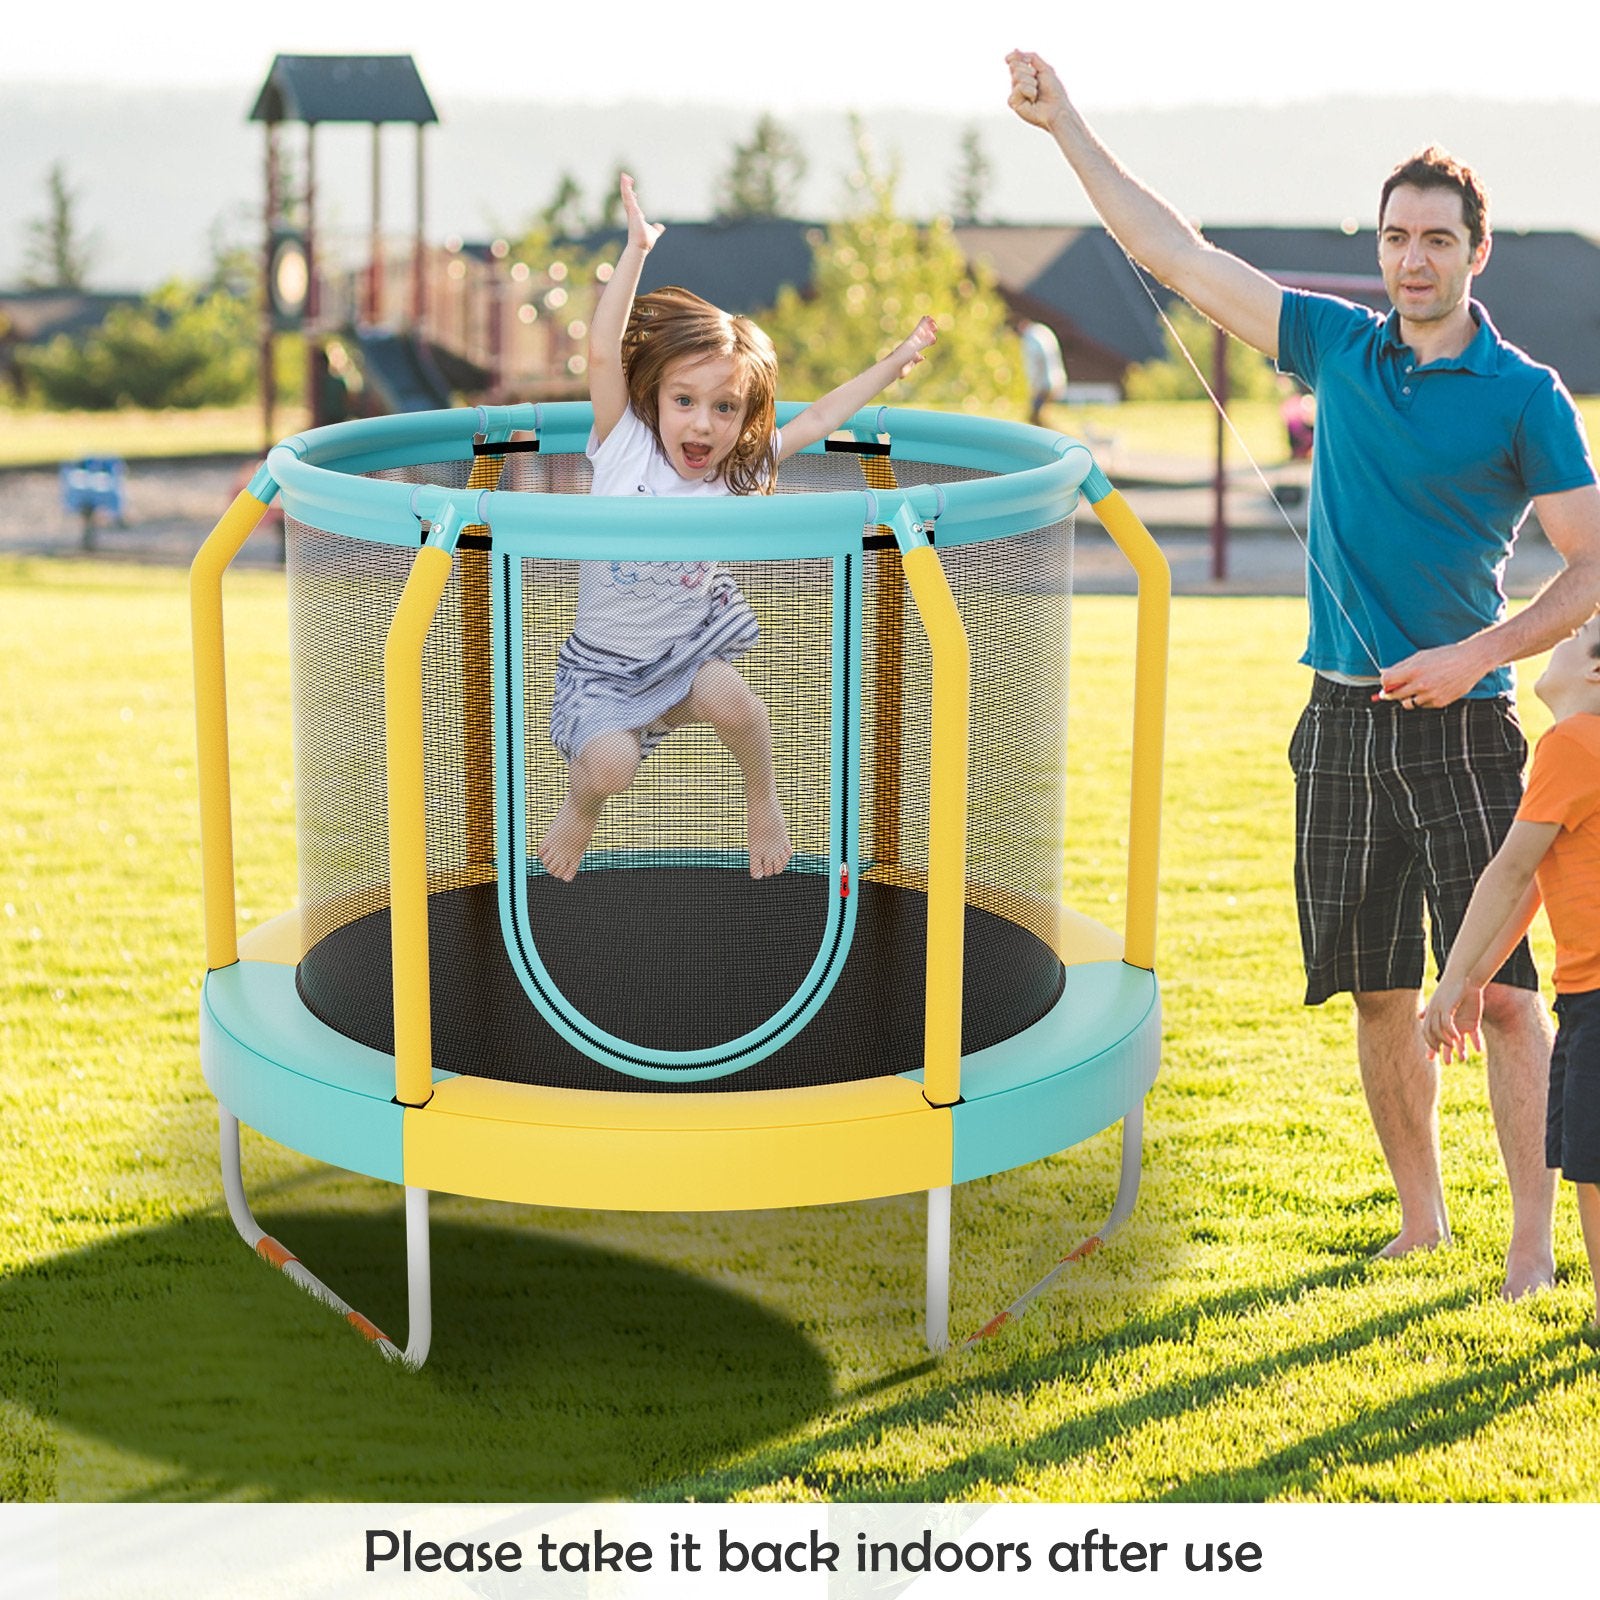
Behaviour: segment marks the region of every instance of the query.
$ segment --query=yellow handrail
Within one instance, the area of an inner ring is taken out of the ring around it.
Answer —
[[[960,1098],[961,1036],[970,712],[970,648],[962,620],[935,550],[925,543],[907,550],[902,540],[904,572],[930,645],[932,660],[929,847],[923,1096],[934,1106],[954,1105]]]
[[[404,1105],[423,1106],[432,1096],[431,1019],[427,917],[428,909],[422,667],[425,639],[453,565],[448,551],[430,544],[420,549],[394,614],[385,643],[385,681],[388,824],[396,1085],[396,1099]]]
[[[203,910],[208,970],[216,970],[238,961],[223,614],[221,584],[226,570],[269,506],[248,488],[240,492],[198,550],[190,570],[190,600],[194,659]]]
[[[1146,970],[1154,967],[1167,665],[1170,624],[1171,573],[1160,547],[1118,491],[1099,479],[1106,492],[1092,504],[1098,518],[1134,570],[1138,581],[1133,743],[1129,831],[1129,859],[1123,959]]]

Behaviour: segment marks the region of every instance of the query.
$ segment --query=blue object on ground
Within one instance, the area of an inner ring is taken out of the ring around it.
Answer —
[[[83,519],[83,542],[85,548],[93,548],[94,513],[102,510],[108,512],[120,527],[126,523],[126,464],[120,457],[90,457],[63,464],[60,469],[61,504],[65,511],[79,513]]]

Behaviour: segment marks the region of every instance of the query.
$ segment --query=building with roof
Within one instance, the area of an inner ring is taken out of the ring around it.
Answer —
[[[1164,357],[1161,320],[1114,240],[1101,227],[962,225],[954,233],[969,259],[987,262],[1012,310],[1055,329],[1073,382],[1121,387],[1129,365]],[[1558,370],[1573,393],[1600,393],[1600,242],[1575,232],[1500,232],[1477,290],[1502,336]],[[758,314],[774,303],[783,284],[804,289],[811,273],[808,235],[822,224],[785,219],[749,219],[724,222],[671,224],[646,261],[642,289],[680,282],[729,310]],[[1371,229],[1348,233],[1339,228],[1211,227],[1206,237],[1273,276],[1310,284],[1374,276],[1377,246]],[[588,250],[615,254],[625,235],[609,229],[575,242]],[[1159,302],[1171,303],[1171,292],[1148,279]]]
[[[0,381],[20,393],[21,381],[15,352],[22,347],[47,344],[58,335],[80,340],[98,328],[112,309],[139,304],[141,297],[135,294],[84,291],[58,288],[0,291]]]

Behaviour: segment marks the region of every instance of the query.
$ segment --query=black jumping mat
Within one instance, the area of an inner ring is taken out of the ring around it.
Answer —
[[[573,1010],[607,1033],[637,1046],[676,1051],[713,1048],[759,1028],[799,990],[815,959],[835,882],[827,875],[792,871],[758,882],[736,868],[647,866],[585,871],[570,885],[539,873],[526,884],[528,919],[548,973]],[[755,1090],[835,1083],[900,1073],[922,1065],[926,897],[919,890],[859,881],[856,928],[847,959],[829,996],[803,1031],[764,1059],[722,1078],[696,1082],[636,1078],[590,1058],[554,1030],[530,1002],[505,950],[495,883],[437,892],[428,900],[433,1065],[465,1075],[587,1090],[636,1091]],[[964,1055],[1010,1038],[1046,1014],[1063,991],[1063,964],[1042,939],[1008,920],[969,905],[965,912],[962,1046]],[[386,908],[345,925],[307,952],[296,974],[300,996],[314,1015],[352,1039],[388,1054],[393,1051],[390,925]]]

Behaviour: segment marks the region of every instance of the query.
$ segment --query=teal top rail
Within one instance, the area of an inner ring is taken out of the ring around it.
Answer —
[[[888,436],[889,459],[984,471],[993,476],[943,484],[915,484],[896,490],[859,489],[717,498],[633,498],[480,490],[396,482],[362,476],[381,470],[472,459],[474,441],[521,431],[537,435],[542,456],[582,453],[590,430],[593,409],[585,402],[561,402],[423,412],[343,423],[293,436],[270,451],[264,472],[281,493],[285,512],[300,522],[348,537],[409,547],[419,543],[421,523],[485,524],[494,551],[520,557],[567,559],[777,559],[841,554],[860,547],[864,528],[893,520],[903,505],[917,521],[935,523],[940,544],[972,543],[1047,526],[1070,515],[1096,464],[1086,446],[1042,428],[962,414],[868,406],[844,430],[866,442]],[[804,408],[787,401],[778,407],[779,427]]]

